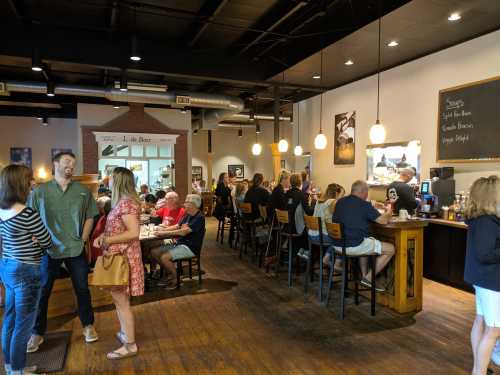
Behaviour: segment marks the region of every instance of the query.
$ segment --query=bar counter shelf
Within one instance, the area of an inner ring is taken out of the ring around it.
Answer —
[[[373,224],[371,230],[375,237],[383,241],[393,243],[395,247],[395,255],[387,271],[388,280],[394,279],[387,288],[386,292],[377,295],[377,302],[394,310],[399,313],[414,313],[422,310],[422,301],[423,295],[422,291],[423,265],[424,228],[428,225],[428,221],[417,219],[401,220],[395,218],[387,225]]]

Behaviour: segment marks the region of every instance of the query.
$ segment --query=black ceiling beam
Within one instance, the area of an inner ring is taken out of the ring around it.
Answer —
[[[7,4],[8,3],[16,18],[21,21],[25,21],[24,20],[26,16],[26,9],[22,0],[7,0]]]
[[[238,54],[243,54],[249,49],[277,28],[284,22],[302,8],[309,3],[306,1],[296,1],[285,0],[277,4],[275,8],[270,11],[270,15],[266,16],[269,20],[260,21],[260,19],[255,26],[255,28],[261,28],[265,31],[262,32],[239,51]],[[268,26],[265,26],[260,23],[268,23]]]
[[[203,4],[195,20],[190,27],[184,39],[186,40],[189,47],[193,47],[208,27],[210,23],[214,20],[217,15],[230,0],[206,0]]]
[[[110,15],[109,30],[109,39],[111,40],[113,39],[113,35],[116,29],[119,9],[118,11],[118,5],[119,1],[117,0],[112,0],[111,7]]]

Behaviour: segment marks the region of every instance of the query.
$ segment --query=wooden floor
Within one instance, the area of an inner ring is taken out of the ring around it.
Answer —
[[[363,302],[360,306],[348,305],[346,321],[337,320],[337,301],[328,309],[318,304],[316,298],[305,299],[299,282],[290,290],[282,276],[279,280],[266,274],[247,259],[239,260],[235,252],[227,247],[215,244],[215,222],[209,219],[204,258],[204,288],[198,289],[195,283],[186,282],[180,292],[165,292],[149,295],[134,306],[140,356],[117,362],[108,361],[105,357],[106,352],[117,347],[114,335],[118,328],[118,322],[112,309],[96,312],[96,327],[101,339],[93,344],[83,344],[79,320],[73,316],[50,321],[51,329],[73,330],[73,336],[64,374],[315,374],[468,374],[472,361],[468,336],[474,313],[474,304],[472,295],[425,280],[424,290],[424,310],[415,316],[401,316],[379,307],[375,318],[369,316],[369,303]]]

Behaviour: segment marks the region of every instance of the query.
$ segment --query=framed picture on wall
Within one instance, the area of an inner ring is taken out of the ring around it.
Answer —
[[[195,181],[200,181],[203,179],[202,168],[201,166],[192,166],[192,179]]]
[[[72,149],[64,148],[52,148],[51,151],[51,160],[53,160],[56,155],[62,152],[68,152],[72,153]]]
[[[25,165],[31,168],[32,168],[32,152],[31,148],[10,148],[10,161],[12,164]]]
[[[245,178],[244,173],[244,165],[240,164],[242,165],[228,165],[228,174],[234,174],[237,180],[242,180]]]
[[[348,112],[335,115],[334,150],[334,164],[347,165],[351,165],[355,164],[355,129],[356,111]]]

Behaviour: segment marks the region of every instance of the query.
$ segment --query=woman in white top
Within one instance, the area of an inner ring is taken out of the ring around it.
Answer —
[[[345,189],[340,185],[335,183],[330,183],[324,193],[315,205],[313,216],[321,218],[321,228],[323,236],[323,244],[329,248],[332,243],[332,239],[327,234],[325,223],[332,223],[332,218],[337,200],[343,197],[345,193]],[[316,241],[320,240],[319,231],[309,230],[308,234],[311,240]],[[324,264],[329,264],[330,254],[330,249],[328,249],[323,260]]]

